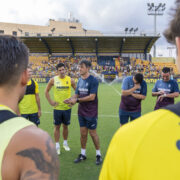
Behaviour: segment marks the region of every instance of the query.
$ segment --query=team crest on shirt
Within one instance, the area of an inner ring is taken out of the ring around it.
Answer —
[[[88,83],[86,83],[86,88],[88,85]]]
[[[68,81],[66,81],[66,84],[68,84]]]
[[[171,84],[169,84],[168,87],[171,88]]]

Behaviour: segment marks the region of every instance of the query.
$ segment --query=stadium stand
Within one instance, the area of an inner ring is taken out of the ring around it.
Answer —
[[[36,78],[49,78],[55,75],[55,69],[56,65],[60,62],[63,62],[66,66],[68,72],[70,76],[74,78],[78,78],[79,76],[78,69],[78,65],[79,61],[85,58],[90,61],[92,62],[92,70],[93,70],[100,75],[106,72],[112,72],[116,74],[120,77],[123,77],[131,75],[138,72],[143,73],[144,77],[147,78],[151,77],[156,78],[160,78],[161,70],[164,67],[170,67],[172,72],[171,74],[174,76],[178,76],[178,73],[177,68],[174,62],[175,61],[168,62],[161,60],[161,62],[153,61],[153,62],[146,60],[138,59],[134,58],[128,59],[130,58],[122,58],[118,57],[102,56],[97,57],[95,56],[86,56],[88,57],[83,56],[71,57],[73,56],[65,57],[53,56],[49,58],[48,56],[30,56],[30,65],[32,66],[34,74],[33,77]]]

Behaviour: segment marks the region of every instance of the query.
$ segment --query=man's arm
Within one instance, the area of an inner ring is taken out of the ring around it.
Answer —
[[[78,102],[84,102],[93,101],[95,99],[98,88],[98,81],[94,80],[94,82],[92,82],[90,90],[90,94],[89,95],[84,97],[78,98],[78,92],[77,88],[75,93],[77,93],[72,97],[64,101],[65,103],[73,105],[77,103]]]
[[[81,98],[77,98],[78,102],[82,102],[93,101],[95,99],[96,95],[97,94],[91,94],[89,95]]]
[[[164,91],[160,90],[162,91],[158,91],[158,87],[159,81],[157,81],[154,86],[152,90],[152,96],[157,96],[165,94],[164,93]]]
[[[76,84],[74,80],[74,79],[71,78],[71,86],[72,86],[75,91],[76,89]]]
[[[132,93],[131,95],[135,98],[138,99],[143,100],[147,97],[141,94],[138,94]]]
[[[152,92],[152,96],[157,96],[165,94],[164,93],[164,91],[160,91],[158,92]]]
[[[54,85],[54,80],[52,77],[49,81],[45,90],[45,95],[48,101],[51,106],[57,106],[58,104],[58,103],[52,100],[50,96],[49,92]]]
[[[40,119],[41,113],[41,109],[40,100],[39,93],[36,93],[35,95],[36,101],[38,108],[38,116]]]
[[[179,96],[179,92],[173,92],[175,93],[166,94],[166,97],[171,98],[175,98]]]
[[[122,96],[127,96],[132,95],[132,94],[135,90],[140,88],[140,84],[135,84],[133,88],[126,90],[122,90]]]
[[[80,98],[79,99],[77,94],[76,94],[70,98],[65,100],[64,103],[71,105],[73,105],[77,103],[78,101],[78,103],[83,102],[93,101],[95,99],[96,95],[97,94],[91,94],[87,96]]]
[[[39,93],[39,87],[37,82],[35,80],[35,95],[36,101],[38,108],[38,116],[40,119],[41,113],[41,107]]]
[[[29,126],[22,129],[15,134],[9,144],[4,154],[2,166],[2,179],[11,180],[9,179],[17,180],[21,179],[22,180],[31,180],[29,179],[37,180],[41,179],[46,180],[58,180],[59,174],[59,160],[56,152],[54,143],[48,134],[40,129],[34,126]]]
[[[159,96],[157,101],[162,101],[164,97],[165,98],[166,97],[171,98],[175,98],[179,96],[179,92],[175,92],[173,93],[167,94],[163,94]]]
[[[132,93],[132,96],[137,99],[144,100],[146,98],[147,92],[147,84],[144,82],[142,82],[141,87],[140,94]]]

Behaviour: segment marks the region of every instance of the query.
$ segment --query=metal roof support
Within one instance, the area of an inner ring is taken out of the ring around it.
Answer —
[[[147,49],[148,51],[149,46],[153,40],[155,38],[151,38],[146,45],[144,51],[145,59],[147,59]]]
[[[98,56],[98,40],[99,39],[95,38],[96,51],[96,56]]]
[[[69,37],[70,48],[71,46],[72,52],[72,56],[74,56],[74,47],[71,39]]]
[[[120,53],[119,51],[121,57],[122,54],[122,50],[123,50],[124,43],[126,40],[124,37],[121,41],[120,48]]]
[[[46,40],[42,38],[40,38],[43,43],[46,47],[47,49],[49,54],[52,54],[51,48],[49,46]]]

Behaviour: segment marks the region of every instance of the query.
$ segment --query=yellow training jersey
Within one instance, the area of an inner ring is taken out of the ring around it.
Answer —
[[[0,171],[2,168],[2,162],[4,154],[5,151],[10,141],[14,134],[25,127],[29,126],[30,125],[34,125],[33,123],[25,119],[26,118],[19,117],[10,109],[8,107],[1,105],[0,106]],[[1,170],[0,173],[0,180],[2,180]]]
[[[53,109],[60,110],[67,110],[71,108],[66,104],[63,102],[66,98],[67,99],[71,97],[71,78],[69,76],[65,76],[65,78],[61,79],[59,76],[55,76],[54,79],[54,100],[60,104]]]
[[[180,103],[175,105],[169,106],[165,109],[158,110],[143,116],[132,122],[127,124],[122,127],[117,131],[112,140],[108,149],[102,169],[100,175],[99,180],[180,180]]]
[[[19,109],[21,114],[30,114],[37,113],[38,111],[38,107],[36,99],[35,94],[39,93],[38,83],[32,79],[28,81],[27,85],[26,92],[23,98],[19,104]]]

